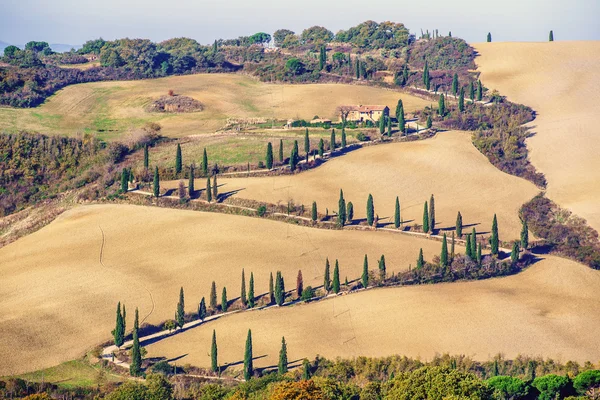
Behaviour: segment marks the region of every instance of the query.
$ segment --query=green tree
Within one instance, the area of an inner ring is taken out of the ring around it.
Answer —
[[[153,181],[153,193],[154,197],[158,198],[160,195],[160,188],[158,167],[155,167],[155,169]]]
[[[568,377],[550,374],[533,379],[532,386],[535,387],[539,392],[538,400],[549,400],[565,398],[568,394],[570,382]]]
[[[367,202],[367,222],[369,226],[372,226],[374,221],[374,209],[373,198],[371,194],[369,194]]]
[[[184,295],[184,291],[182,286],[180,289],[179,300],[176,311],[176,321],[179,328],[182,328],[185,322],[185,310]]]
[[[123,344],[125,335],[125,328],[123,316],[121,312],[121,303],[119,302],[117,307],[116,316],[116,321],[115,328],[112,332],[113,337],[115,345],[120,348]]]
[[[129,171],[127,168],[123,168],[121,176],[121,192],[125,193],[128,191],[129,175]]]
[[[317,221],[318,217],[317,208],[317,204],[314,200],[312,204],[311,217],[312,221]]]
[[[470,252],[472,256],[472,258],[476,259],[477,249],[477,236],[476,229],[474,228],[472,229],[471,240],[471,250]]]
[[[549,41],[552,42],[554,41],[554,37],[553,32],[554,31],[550,30],[549,35]]]
[[[428,62],[426,59],[423,71],[423,75],[422,77],[423,83],[426,89],[429,90],[429,82],[430,78],[429,73]]]
[[[296,170],[298,159],[297,146],[294,146],[291,153],[289,161],[290,168],[292,172]],[[297,140],[296,143],[297,145]]]
[[[461,238],[462,236],[463,223],[462,218],[460,211],[459,211],[457,215],[456,224],[456,233],[457,237]]]
[[[222,293],[221,304],[221,308],[222,312],[227,312],[228,308],[228,301],[226,287],[223,287]]]
[[[526,250],[528,248],[529,242],[529,232],[527,222],[524,218],[522,221],[522,228],[520,236],[521,247]]]
[[[424,265],[423,251],[421,247],[419,253],[416,266],[417,269],[422,269]]]
[[[477,86],[477,101],[482,101],[483,91],[482,85],[480,80],[479,79]]]
[[[428,205],[427,200],[424,204],[423,219],[423,232],[428,233],[430,232],[430,228],[429,225],[430,221],[429,216]]]
[[[399,199],[400,198],[396,197],[395,205],[394,220],[394,225],[397,230],[400,227],[401,223],[400,206]]]
[[[335,129],[333,129],[331,130],[330,143],[330,151],[334,151],[336,148],[336,140]]]
[[[249,282],[248,299],[248,304],[249,308],[254,308],[255,304],[254,284],[254,279],[252,271],[251,273]]]
[[[464,112],[465,107],[464,96],[464,88],[461,88],[458,102],[458,107],[460,112]]]
[[[274,284],[273,275],[271,271],[269,281],[269,304],[273,304],[275,302],[274,289]]]
[[[516,263],[519,259],[519,242],[514,241],[511,252],[511,261],[513,264]]]
[[[430,129],[432,126],[432,122],[431,115],[428,115],[426,122],[426,129]]]
[[[363,265],[363,270],[362,274],[361,281],[363,288],[367,288],[368,286],[369,280],[368,261],[367,254],[365,254]]]
[[[477,253],[476,258],[478,265],[481,265],[482,259],[482,244],[479,242],[477,245]]]
[[[206,148],[204,148],[203,155],[202,167],[204,176],[208,176],[208,168],[209,170],[208,162],[208,158]]]
[[[353,204],[352,202],[348,202],[347,207],[347,223],[351,224],[353,220]]]
[[[253,356],[252,341],[252,337],[251,330],[248,330],[248,333],[245,347],[244,360],[244,378],[246,381],[250,380],[254,373],[253,366]]]
[[[282,275],[280,271],[277,271],[275,283],[275,299],[276,303],[278,306],[282,306],[285,301],[285,294],[284,281]]]
[[[303,360],[302,369],[302,379],[305,380],[309,380],[311,376],[310,371],[310,363],[307,358]]]
[[[435,206],[433,193],[430,197],[429,208],[429,228],[433,234],[433,232],[436,224],[435,211]]]
[[[198,314],[198,318],[202,321],[206,318],[207,312],[206,306],[205,299],[203,296],[199,305]]]
[[[319,70],[323,70],[326,64],[326,51],[324,46],[322,46],[320,47],[319,60]]]
[[[466,256],[472,259],[476,258],[475,257],[475,255],[471,253],[472,248],[471,241],[471,236],[468,234],[467,233],[465,248],[465,252]]]
[[[218,201],[218,189],[217,178],[217,174],[213,175],[213,179],[212,192],[213,190],[212,196],[217,203]]]
[[[486,381],[487,385],[494,391],[494,398],[501,399],[511,399],[515,400],[528,398],[530,388],[528,384],[517,377],[505,376],[494,376]]]
[[[492,42],[492,37],[490,32],[488,32],[487,37],[487,42]]]
[[[340,290],[340,285],[339,268],[339,264],[337,258],[336,260],[333,274],[332,289],[335,294],[338,294]]]
[[[346,203],[343,195],[343,191],[344,190],[340,189],[340,195],[338,203],[338,224],[343,227],[346,221]]]
[[[207,178],[206,187],[206,197],[208,202],[211,202],[212,200],[212,192],[210,180],[210,177]]]
[[[138,310],[136,307],[135,316],[133,334],[133,344],[131,352],[131,356],[132,360],[130,366],[130,374],[133,376],[137,376],[141,375],[142,359],[142,355],[138,332],[139,326],[139,315]]]
[[[182,157],[181,148],[180,144],[177,144],[176,155],[175,167],[175,171],[177,174],[181,173],[182,169]]]
[[[246,288],[245,273],[244,269],[242,269],[241,284],[241,293],[240,298],[243,305],[246,306],[248,302],[246,292]]]
[[[405,116],[404,115],[403,104],[402,99],[399,99],[396,107],[395,114],[398,121],[400,121],[400,118]]]
[[[279,356],[278,370],[279,374],[285,374],[288,370],[288,369],[287,347],[284,336],[283,338],[282,336],[282,342],[280,351]]]
[[[387,126],[387,135],[391,137],[392,135],[392,127],[391,118],[389,117],[386,118]]]
[[[283,163],[284,159],[283,154],[283,141],[284,140],[280,139],[279,148],[279,162],[282,163]]]
[[[323,138],[320,138],[318,150],[319,157],[322,158],[323,158],[324,152],[324,143]]]
[[[496,214],[494,214],[494,216],[492,226],[490,242],[492,255],[498,255],[499,249],[499,242],[498,227]]]
[[[398,128],[401,136],[406,130],[406,124],[404,110],[402,106],[397,112]],[[401,102],[401,101],[402,100],[398,101]]]
[[[190,164],[190,174],[188,184],[188,194],[190,198],[193,198],[193,195],[195,190],[194,186],[195,174],[193,163],[191,166]]]
[[[144,147],[144,168],[147,169],[149,168],[149,151],[148,144],[145,144]]]
[[[273,167],[273,150],[271,142],[270,141],[267,145],[266,160],[266,165],[267,169],[272,169]]]
[[[210,295],[210,306],[212,310],[216,310],[217,308],[217,300],[216,285],[215,281],[212,281]]]
[[[473,83],[473,81],[471,81],[469,85],[469,97],[472,103],[475,99],[475,87]]]
[[[579,373],[573,380],[573,386],[576,391],[581,395],[585,395],[587,393],[597,393],[600,388],[600,370],[588,370]]]
[[[450,257],[451,261],[453,261],[455,256],[455,233],[453,232],[452,231],[451,249],[450,253]]]
[[[448,266],[448,255],[447,238],[445,232],[443,236],[441,255],[440,256],[440,267],[444,267]]]
[[[331,288],[330,269],[330,264],[328,258],[326,258],[325,268],[324,277],[324,285],[323,287],[326,292],[329,292]]]
[[[308,128],[306,128],[305,133],[304,144],[304,148],[306,155],[306,162],[308,162],[308,158],[310,153],[310,144],[309,133]]]
[[[218,351],[216,335],[216,331],[214,329],[213,331],[211,349],[211,370],[216,373],[219,372],[218,357]]]
[[[438,102],[438,114],[443,117],[444,116],[446,112],[445,103],[445,99],[443,94],[440,94],[440,96]]]
[[[344,126],[342,129],[341,136],[341,146],[342,148],[346,148],[347,144],[347,139],[346,134]]]
[[[453,77],[452,86],[452,94],[455,96],[459,95],[458,94],[458,89],[459,85],[458,76],[456,72]]]
[[[384,255],[382,255],[379,261],[378,268],[379,266],[380,280],[383,281],[386,279],[386,268],[385,259]]]
[[[382,114],[380,118],[378,123],[379,129],[380,134],[383,135],[385,131],[386,125],[386,116]]]

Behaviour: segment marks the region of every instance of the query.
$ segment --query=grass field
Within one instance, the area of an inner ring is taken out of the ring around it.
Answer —
[[[600,196],[600,141],[597,134],[600,118],[597,105],[600,101],[600,80],[594,78],[600,58],[600,42],[557,42],[543,43],[483,43],[475,46],[480,55],[477,60],[483,83],[490,89],[497,89],[511,100],[531,106],[539,115],[531,124],[535,136],[527,140],[531,161],[538,170],[546,175],[548,183],[547,196],[587,220],[596,230],[600,230],[600,208],[597,200]]]
[[[0,288],[0,350],[3,356],[0,366],[0,375],[11,375],[45,368],[80,357],[92,346],[110,338],[110,332],[114,327],[116,305],[119,300],[127,304],[128,330],[133,324],[134,308],[139,306],[141,318],[153,311],[147,322],[156,323],[173,317],[180,287],[184,286],[186,297],[186,311],[195,312],[202,296],[209,296],[211,281],[216,281],[219,298],[223,285],[227,287],[230,299],[239,296],[241,271],[245,267],[247,280],[252,271],[255,277],[257,294],[267,292],[269,273],[281,270],[289,288],[294,286],[298,270],[302,268],[305,285],[321,286],[326,257],[339,260],[341,280],[360,277],[364,253],[369,254],[372,269],[376,268],[376,260],[384,253],[389,273],[406,269],[410,264],[415,265],[419,247],[423,249],[428,260],[440,252],[441,243],[385,232],[332,231],[300,227],[273,221],[229,215],[122,205],[80,206],[66,212],[48,226],[5,247],[0,250],[2,284]],[[102,230],[106,242],[102,248]]]
[[[228,117],[256,117],[285,119],[294,118],[312,119],[316,115],[325,118],[336,118],[335,109],[339,104],[386,104],[394,111],[398,99],[402,97],[406,113],[422,108],[430,103],[417,97],[388,90],[359,85],[317,84],[296,85],[264,84],[244,75],[230,74],[199,74],[147,80],[131,81],[100,82],[68,86],[50,98],[42,106],[32,109],[0,108],[0,129],[12,131],[19,130],[39,131],[43,133],[72,135],[85,132],[91,132],[105,139],[114,139],[147,122],[157,122],[163,127],[162,132],[165,136],[178,137],[210,132],[223,128]],[[189,96],[204,103],[205,111],[185,114],[165,114],[149,113],[144,109],[149,104],[172,89],[177,94]]]
[[[353,202],[356,218],[365,218],[367,197],[370,192],[374,197],[375,213],[379,215],[381,222],[393,222],[395,197],[400,197],[402,219],[409,225],[422,224],[423,205],[433,192],[435,199],[436,217],[439,228],[454,228],[457,212],[461,211],[465,225],[474,224],[478,232],[489,233],[494,213],[498,215],[501,239],[509,240],[518,238],[521,227],[518,215],[520,206],[537,194],[538,190],[530,182],[504,173],[492,166],[486,158],[472,146],[468,132],[441,132],[433,139],[422,141],[390,144],[367,147],[334,159],[315,169],[298,175],[258,178],[219,179],[222,192],[242,189],[236,196],[243,198],[286,204],[290,200],[308,207],[316,200],[321,213],[328,207],[330,215],[337,211],[340,188],[344,190],[345,200]],[[204,187],[205,182],[199,179],[196,183],[198,188]],[[177,182],[165,183],[161,187],[176,186]]]
[[[371,290],[311,304],[232,315],[147,346],[149,356],[177,357],[177,363],[209,367],[212,330],[216,330],[220,365],[243,361],[245,339],[248,328],[252,330],[255,367],[277,366],[281,337],[285,336],[290,362],[314,357],[318,354],[330,358],[341,357],[403,355],[431,359],[436,353],[466,354],[477,360],[487,361],[500,352],[509,359],[520,354],[553,358],[565,362],[569,360],[594,362],[600,358],[596,332],[600,327],[597,311],[600,306],[600,273],[574,262],[549,256],[519,275],[482,281]]]

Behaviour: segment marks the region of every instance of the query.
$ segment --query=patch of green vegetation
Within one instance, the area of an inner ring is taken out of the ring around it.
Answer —
[[[51,383],[63,388],[70,389],[80,387],[86,388],[95,387],[99,384],[103,384],[109,382],[118,382],[123,381],[123,378],[99,366],[93,366],[82,360],[72,360],[53,367],[16,376],[30,382],[46,382]]]
[[[257,113],[259,112],[259,108],[250,100],[249,99],[245,99],[240,101],[239,102],[239,103],[245,110]]]

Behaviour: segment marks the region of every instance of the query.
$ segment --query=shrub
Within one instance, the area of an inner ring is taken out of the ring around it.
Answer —
[[[359,132],[356,137],[358,141],[369,141],[370,139],[369,137],[362,132]]]
[[[154,373],[160,373],[166,375],[171,375],[173,372],[173,368],[167,361],[163,360],[161,361],[160,361],[154,365],[153,364],[152,371]]]
[[[263,217],[266,213],[267,209],[265,205],[261,205],[257,208],[257,212],[258,216]]]
[[[301,300],[307,302],[305,301],[309,301],[316,296],[313,288],[311,286],[307,286],[303,291],[302,293]]]

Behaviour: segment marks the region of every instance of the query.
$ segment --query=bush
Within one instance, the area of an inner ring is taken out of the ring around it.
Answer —
[[[257,212],[258,216],[263,217],[266,213],[267,209],[265,205],[261,205],[257,208]]]
[[[166,375],[170,375],[173,373],[173,369],[168,362],[163,360],[164,361],[160,361],[153,366],[152,368],[152,372],[155,373],[160,373]]]
[[[303,291],[301,296],[301,300],[307,302],[305,301],[309,301],[316,296],[313,288],[311,286],[307,286]]]
[[[363,132],[359,132],[356,137],[358,141],[368,141],[370,140],[369,136],[365,135]]]

